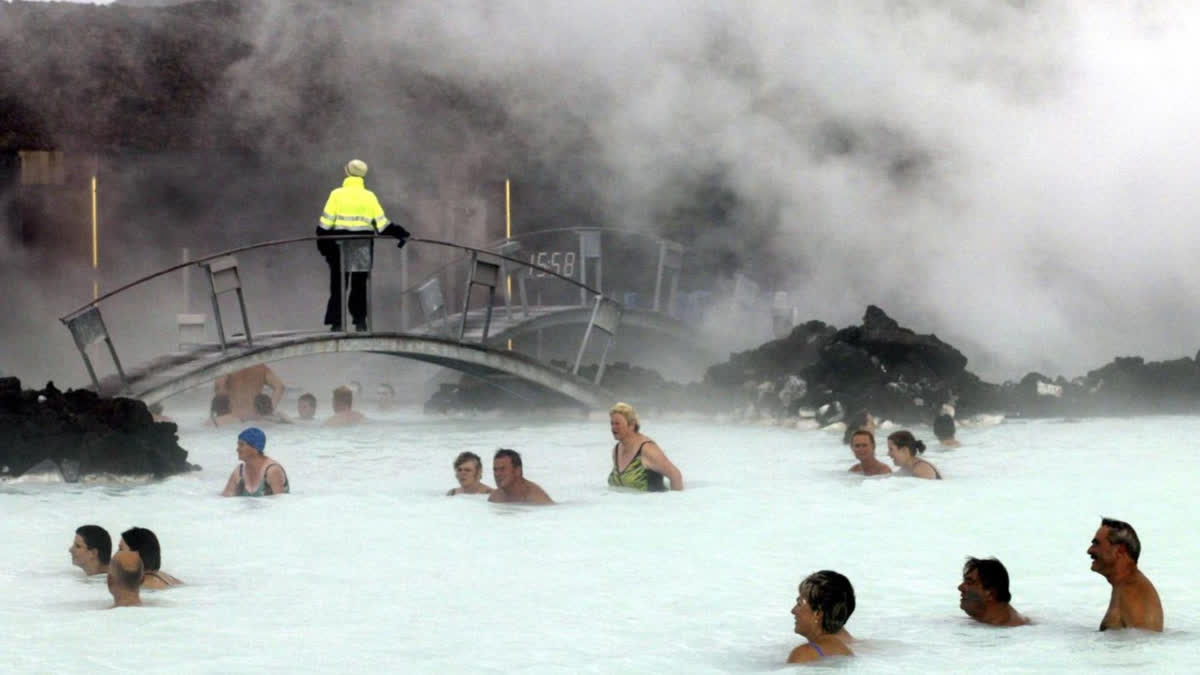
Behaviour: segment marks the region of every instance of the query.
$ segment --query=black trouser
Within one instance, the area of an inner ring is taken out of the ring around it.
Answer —
[[[341,296],[339,298],[339,290],[344,293],[345,285],[339,287],[339,276],[342,276],[341,284],[348,284],[350,289],[348,309],[353,322],[356,326],[365,325],[368,307],[366,286],[368,272],[355,272],[342,275],[340,271],[341,262],[336,242],[328,240],[318,240],[318,248],[325,259],[329,268],[330,290],[323,323],[336,328],[342,328]],[[324,233],[318,229],[319,235]]]

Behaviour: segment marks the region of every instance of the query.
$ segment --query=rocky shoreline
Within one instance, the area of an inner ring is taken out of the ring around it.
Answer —
[[[0,478],[16,478],[31,472],[57,472],[64,481],[73,482],[92,475],[145,475],[162,478],[200,468],[187,462],[188,452],[178,445],[177,426],[170,422],[155,422],[146,405],[137,399],[101,397],[88,390],[59,391],[51,381],[43,390],[22,389],[16,377],[2,377],[0,381]]]
[[[867,410],[877,417],[905,425],[928,424],[948,405],[960,417],[989,414],[1028,418],[1164,414],[1188,414],[1200,411],[1200,364],[1192,357],[1151,363],[1140,357],[1119,357],[1107,365],[1070,380],[1032,372],[1015,382],[989,383],[968,370],[966,356],[933,334],[920,334],[897,323],[878,306],[867,307],[861,324],[840,329],[815,320],[796,326],[788,336],[730,356],[729,361],[709,367],[700,383],[671,383],[652,370],[620,362],[607,367],[603,384],[618,397],[660,411],[729,414],[781,420],[813,416],[820,425],[836,422],[854,411]],[[431,411],[506,409],[515,403],[484,381],[464,378],[456,387],[443,388],[425,408]],[[587,378],[594,376],[595,366],[580,371]]]

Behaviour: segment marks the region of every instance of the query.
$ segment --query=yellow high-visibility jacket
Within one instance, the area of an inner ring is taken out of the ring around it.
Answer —
[[[363,177],[349,176],[344,179],[342,187],[332,190],[320,218],[319,229],[349,233],[378,233],[390,224],[375,194],[364,187]]]

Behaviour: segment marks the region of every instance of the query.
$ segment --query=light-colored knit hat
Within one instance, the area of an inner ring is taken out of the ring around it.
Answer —
[[[345,164],[345,172],[347,176],[365,177],[368,171],[368,166],[364,161],[357,159],[353,159]]]

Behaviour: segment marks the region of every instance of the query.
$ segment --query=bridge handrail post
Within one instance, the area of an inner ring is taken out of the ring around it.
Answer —
[[[479,255],[477,251],[472,251],[469,260],[469,266],[467,282],[464,288],[464,296],[462,313],[458,338],[459,343],[463,341],[468,314],[471,293],[474,285],[480,285],[488,287],[489,291],[481,342],[486,342],[488,334],[495,297],[495,291],[500,275],[500,264],[479,260]]]
[[[227,351],[227,342],[224,330],[219,304],[219,295],[231,291],[235,291],[243,322],[243,328],[247,344],[253,346],[253,340],[240,279],[240,274],[236,258],[231,255],[200,263],[205,269],[209,284],[211,301],[222,354]]]
[[[598,386],[603,376],[608,352],[615,339],[621,316],[621,307],[616,302],[596,294],[590,319],[579,348],[572,373],[578,376],[583,356],[589,343],[593,328],[604,332],[609,336],[600,358],[596,375],[593,383]]]
[[[500,263],[503,277],[507,280],[506,287],[506,307],[509,321],[513,322],[513,296],[511,284],[512,276],[516,277],[520,302],[522,309],[522,314],[525,318],[529,318],[526,284],[526,276],[518,266],[514,276],[514,269],[515,265],[505,258],[516,258],[520,253],[522,248],[519,241],[509,239],[497,247],[497,252],[501,256]]]
[[[602,293],[602,260],[601,233],[599,229],[581,229],[578,233],[580,250],[579,259],[580,281],[581,285],[587,285],[587,260],[593,257],[596,261],[596,276],[595,289]],[[580,306],[587,306],[587,290],[580,288]]]
[[[673,242],[661,241],[659,249],[659,256],[655,286],[653,311],[657,312],[661,311],[662,282],[666,272],[670,270],[671,276],[665,313],[670,315],[674,302],[680,271],[682,267],[682,246]]]
[[[116,369],[123,389],[128,388],[128,382],[98,306],[93,305],[84,310],[62,320],[72,335],[75,343],[81,355],[89,375],[97,392],[101,393],[100,383],[90,358],[87,353],[87,347],[101,339],[105,342]]]

